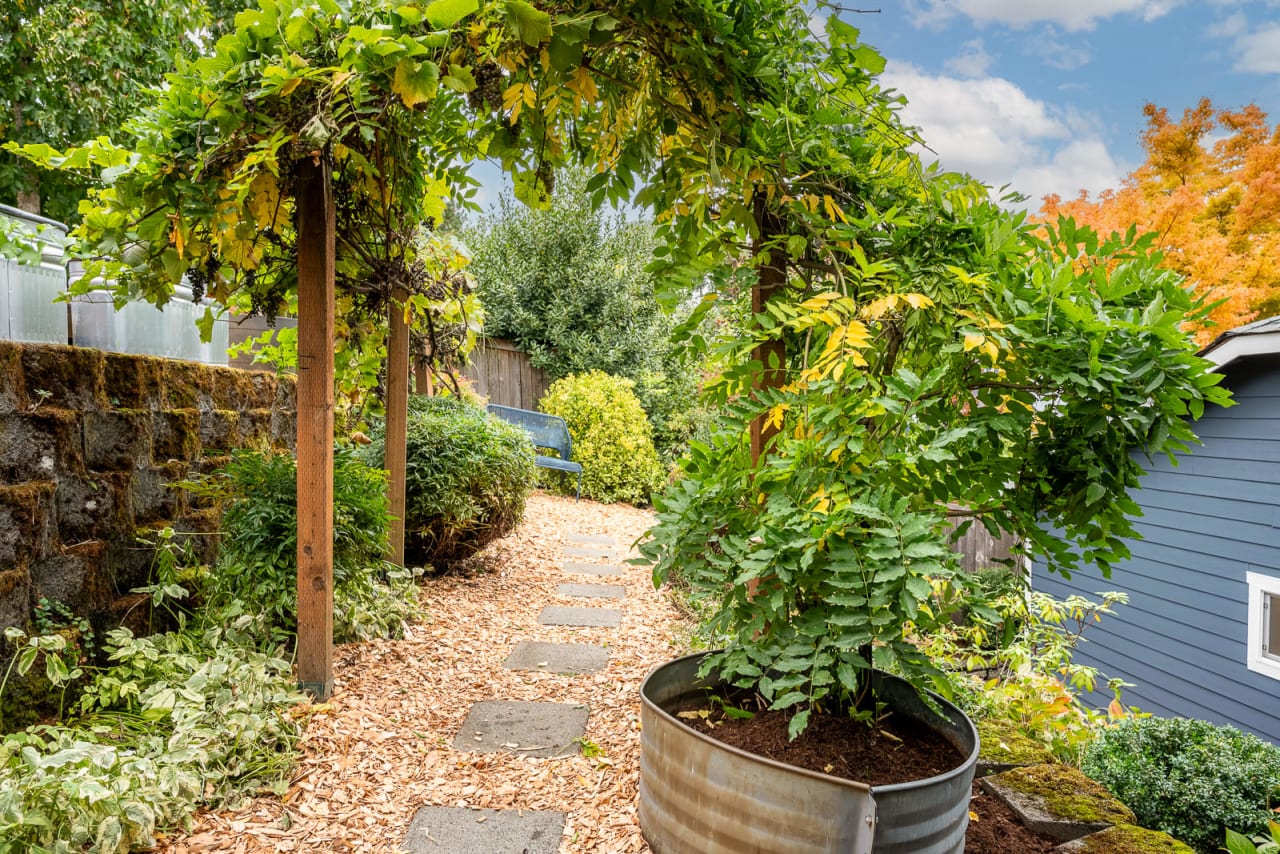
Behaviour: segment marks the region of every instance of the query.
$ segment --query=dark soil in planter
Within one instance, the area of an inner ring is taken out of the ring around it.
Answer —
[[[921,780],[942,774],[960,766],[965,759],[952,745],[926,728],[904,718],[885,717],[874,727],[846,716],[814,712],[805,731],[794,742],[788,739],[789,712],[783,711],[759,711],[749,718],[727,718],[721,709],[702,705],[679,710],[675,714],[686,724],[722,742],[759,756],[803,768],[872,785],[884,785]]]
[[[1053,850],[1059,843],[1034,833],[1021,823],[1008,807],[999,799],[984,793],[975,780],[970,806],[971,816],[966,835],[965,854],[1044,854]]]

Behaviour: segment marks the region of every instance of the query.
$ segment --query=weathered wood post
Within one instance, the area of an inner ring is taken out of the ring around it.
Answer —
[[[297,163],[295,194],[298,242],[298,316],[297,453],[298,556],[297,563],[297,667],[299,687],[321,702],[329,697],[333,688],[333,488],[335,281],[335,212],[328,161],[322,156],[309,156]]]
[[[389,472],[388,485],[390,512],[392,516],[388,560],[399,566],[404,566],[407,457],[406,459],[410,336],[405,314],[408,292],[404,287],[395,287],[392,292],[388,313],[389,330],[388,339],[388,360],[384,465]]]

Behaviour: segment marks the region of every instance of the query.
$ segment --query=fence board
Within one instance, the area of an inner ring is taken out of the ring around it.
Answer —
[[[475,391],[488,399],[491,403],[536,411],[538,403],[549,387],[550,381],[542,370],[531,365],[528,355],[518,350],[512,341],[492,338],[483,340],[471,354],[469,362],[462,371],[462,375],[472,382]]]
[[[961,556],[960,565],[965,571],[970,572],[994,566],[1006,565],[999,562],[1008,560],[1018,540],[1012,534],[1004,533],[999,537],[992,536],[980,522],[976,522],[959,538],[952,543],[952,550]],[[954,531],[963,520],[957,519],[950,527]]]

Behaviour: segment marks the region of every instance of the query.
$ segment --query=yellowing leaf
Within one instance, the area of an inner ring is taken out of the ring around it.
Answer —
[[[934,306],[934,302],[928,297],[923,294],[915,293],[902,294],[902,298],[912,307],[918,309]]]
[[[568,88],[580,96],[584,101],[594,102],[598,96],[598,88],[586,67],[579,66],[566,84]]]
[[[963,347],[964,351],[966,352],[982,346],[986,340],[985,336],[978,334],[967,334],[964,336]]]
[[[411,108],[435,97],[439,82],[439,67],[435,62],[429,61],[417,62],[407,56],[397,63],[391,89],[401,97],[406,107]]]
[[[293,78],[288,81],[280,88],[280,96],[287,96],[297,89],[302,82],[302,78]]]

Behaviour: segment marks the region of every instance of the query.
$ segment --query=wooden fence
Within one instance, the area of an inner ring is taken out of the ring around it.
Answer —
[[[1007,560],[1010,556],[1011,550],[1017,542],[1015,537],[1006,533],[999,537],[992,536],[980,522],[976,522],[957,540],[952,545],[952,550],[961,556],[960,565],[967,573],[993,566],[1006,565],[997,562]],[[959,525],[964,520],[956,520],[953,529]]]
[[[488,399],[490,403],[536,411],[538,402],[550,386],[550,381],[542,370],[531,365],[528,355],[517,349],[514,343],[505,339],[484,338],[471,354],[469,364],[462,370],[462,375],[472,382],[475,391]]]

